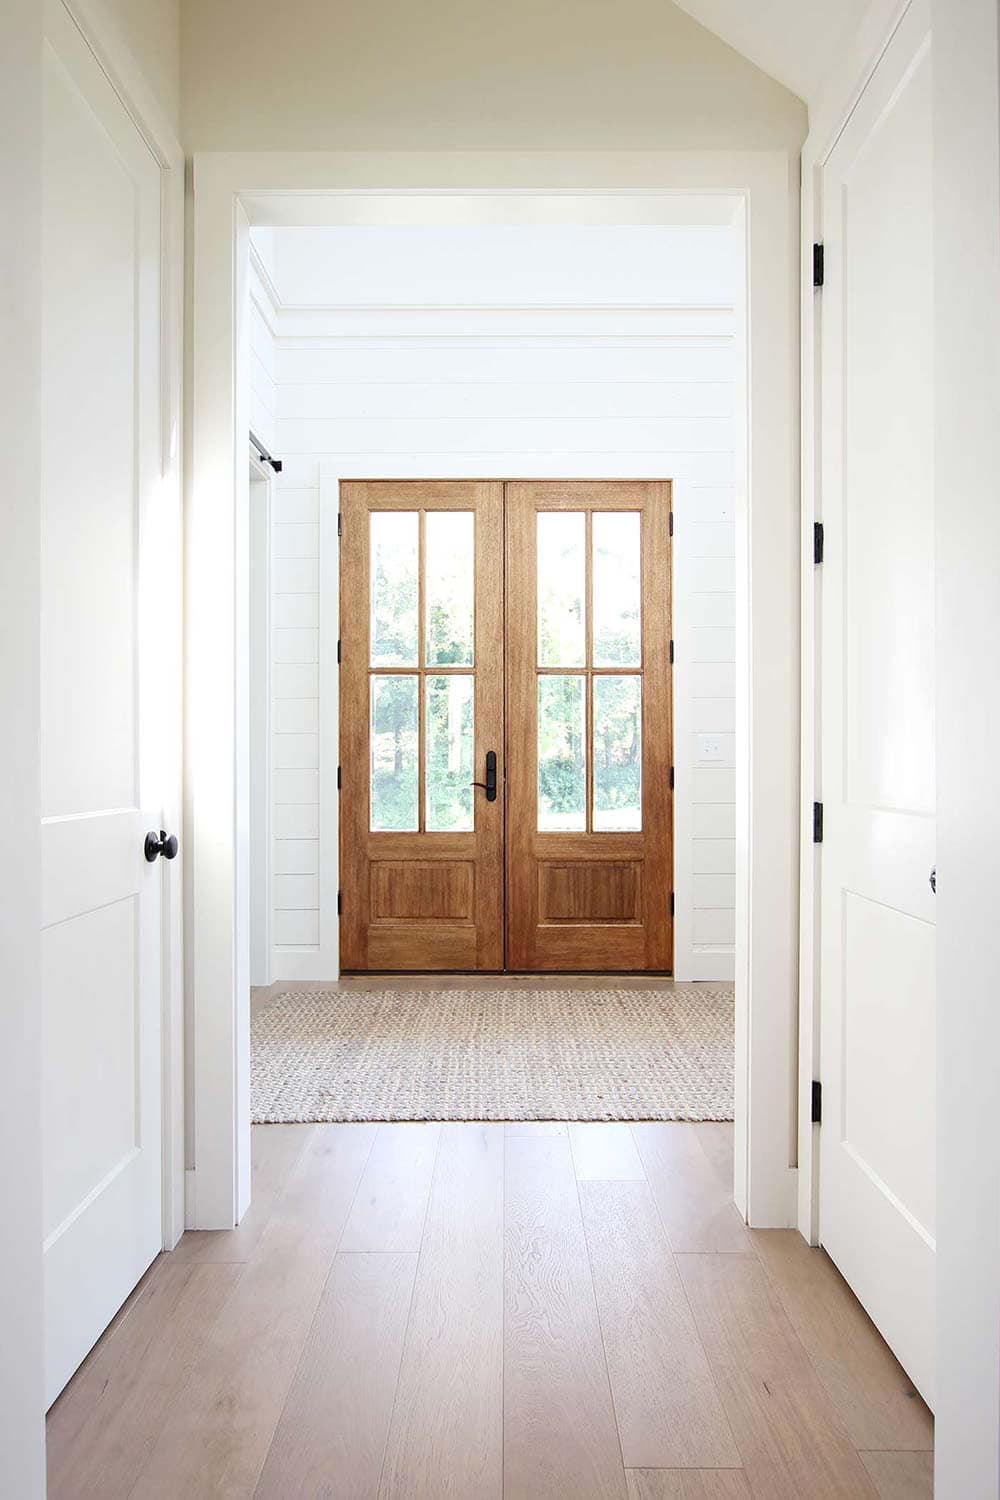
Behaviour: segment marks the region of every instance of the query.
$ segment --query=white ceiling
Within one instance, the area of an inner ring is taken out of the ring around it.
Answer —
[[[675,0],[681,9],[811,105],[815,104],[833,62],[864,13],[870,0]]]

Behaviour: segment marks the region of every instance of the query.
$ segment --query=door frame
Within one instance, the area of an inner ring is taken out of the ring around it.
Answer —
[[[233,796],[237,730],[234,717],[233,548],[237,518],[247,503],[243,445],[248,382],[240,359],[250,223],[483,222],[494,205],[520,198],[525,223],[584,205],[597,222],[654,222],[677,205],[709,204],[717,222],[722,199],[745,235],[742,432],[737,444],[737,698],[736,1203],[754,1225],[789,1226],[795,1215],[798,748],[798,628],[796,332],[792,263],[798,192],[796,167],[788,152],[472,153],[204,152],[195,156],[193,405],[189,622],[198,647],[188,660],[192,732],[187,784],[196,862],[190,924],[193,1019],[195,1169],[188,1221],[192,1228],[225,1228],[239,1221],[249,1201],[248,998],[239,988],[234,896],[238,848]]]

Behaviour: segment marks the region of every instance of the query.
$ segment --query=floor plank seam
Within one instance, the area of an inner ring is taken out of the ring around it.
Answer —
[[[600,1338],[606,1379],[619,1447],[619,1455],[627,1493],[628,1486],[620,1417],[609,1365],[605,1332],[594,1274],[592,1254],[580,1190],[580,1179],[577,1172],[576,1155],[573,1145],[572,1132],[569,1131],[571,1160],[573,1167],[575,1189],[581,1228],[586,1249],[591,1291]]]
[[[411,1287],[403,1336],[400,1347],[400,1358],[397,1370],[389,1416],[383,1443],[377,1483],[374,1490],[374,1496],[381,1500],[389,1442],[394,1426],[402,1375],[407,1356],[417,1288],[420,1282],[425,1253],[426,1227],[431,1204],[435,1193],[442,1156],[442,1148],[445,1126],[439,1132],[421,1232],[420,1244],[417,1254],[417,1263]]]

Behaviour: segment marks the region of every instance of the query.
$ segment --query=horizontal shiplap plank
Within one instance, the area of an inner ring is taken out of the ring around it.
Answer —
[[[425,339],[409,342],[397,339],[376,347],[347,346],[314,340],[296,343],[281,340],[276,347],[277,378],[282,384],[411,382],[454,381],[518,384],[524,377],[527,362],[534,381],[566,383],[732,381],[736,374],[736,352],[732,340],[705,346],[644,342],[627,346],[577,340],[554,344],[534,339],[529,343],[505,340],[487,344],[467,340]]]
[[[319,490],[313,487],[291,488],[279,488],[274,491],[272,498],[272,520],[274,525],[313,523],[318,522],[319,508]]]
[[[733,591],[693,592],[686,599],[684,612],[687,624],[692,627],[711,628],[733,628],[735,618],[735,595]]]
[[[316,593],[319,587],[318,558],[276,557],[272,569],[272,585],[275,593],[299,592]]]
[[[279,559],[286,558],[319,558],[319,531],[318,524],[312,523],[289,523],[274,526],[274,556]]]
[[[276,947],[314,947],[319,945],[319,910],[275,910],[272,921],[272,937]]]
[[[675,525],[675,570],[679,569],[677,558],[682,557],[682,569],[677,578],[677,593],[683,597],[701,592],[722,592],[735,590],[735,555],[723,556],[699,557],[692,554],[690,538]]]
[[[272,782],[275,805],[284,803],[295,804],[318,803],[319,783],[317,770],[282,770],[273,772]]]
[[[735,526],[731,523],[725,523],[694,521],[690,527],[691,538],[689,551],[692,557],[710,558],[735,556]]]
[[[695,908],[732,908],[735,903],[735,878],[734,874],[718,873],[698,873],[693,876],[692,895]]]
[[[274,664],[272,668],[272,693],[275,699],[288,698],[310,698],[314,699],[318,697],[318,665],[314,663],[279,663]]]
[[[564,379],[499,383],[450,380],[435,382],[399,382],[282,384],[279,416],[293,420],[353,419],[394,421],[402,419],[484,418],[494,420],[553,418],[731,418],[733,411],[733,388],[730,383],[681,381],[650,383],[568,382]],[[727,429],[724,445],[731,446],[731,436]]]
[[[712,769],[699,767],[692,770],[693,790],[693,801],[698,802],[735,802],[735,771],[730,769]]]
[[[728,662],[735,660],[735,631],[731,629],[694,627],[689,632],[691,660],[695,662],[705,662],[709,663]]]
[[[692,729],[697,732],[718,732],[733,733],[735,726],[735,698],[730,696],[694,696],[691,701],[691,713]]]
[[[659,447],[644,448],[626,440],[618,447],[608,446],[602,424],[585,422],[580,446],[572,448],[557,444],[548,425],[540,423],[533,447],[482,449],[453,449],[424,442],[416,447],[397,449],[377,446],[351,451],[339,448],[308,453],[283,450],[284,475],[290,487],[299,488],[317,484],[322,469],[344,479],[435,477],[448,478],[565,479],[568,469],[585,466],[590,477],[682,480],[693,484],[714,486],[732,483],[734,464],[732,452],[684,451]]]
[[[692,809],[692,830],[695,838],[707,839],[720,838],[733,839],[735,827],[735,808],[734,804],[713,803],[711,804],[695,804]]]
[[[696,905],[693,912],[692,925],[692,939],[695,945],[728,946],[735,942],[735,912],[734,908],[724,909],[703,909]]]
[[[696,837],[693,842],[693,867],[695,874],[729,874],[735,872],[735,838],[716,839]]]
[[[732,423],[729,418],[709,417],[702,418],[592,417],[548,417],[540,414],[533,417],[441,417],[416,419],[392,416],[352,419],[323,417],[310,420],[278,416],[277,441],[283,455],[372,450],[413,453],[437,450],[476,453],[500,449],[574,452],[599,446],[613,449],[641,448],[730,455],[733,447]]]
[[[294,840],[319,838],[319,812],[318,803],[310,804],[283,804],[274,806],[272,820],[272,831],[275,839],[287,839]]]
[[[277,733],[273,736],[272,747],[272,763],[276,770],[319,769],[319,737],[317,733]]]
[[[319,726],[319,703],[317,698],[302,697],[304,698],[276,698],[273,705],[273,727],[277,734],[317,733]]]
[[[305,839],[295,839],[277,838],[274,845],[274,875],[318,875],[319,842],[317,838]]]
[[[273,658],[276,663],[288,663],[309,664],[318,662],[319,656],[318,629],[288,629],[279,627],[273,630]]]
[[[276,910],[311,910],[319,907],[318,877],[310,875],[276,875],[273,880],[274,902]]]
[[[692,697],[724,697],[735,698],[735,663],[691,663],[688,668]]]

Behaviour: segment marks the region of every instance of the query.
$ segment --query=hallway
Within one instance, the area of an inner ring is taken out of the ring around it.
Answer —
[[[926,1500],[932,1494],[931,1416],[831,1263],[792,1231],[746,1232],[730,1199],[733,1130],[730,1125],[452,1124],[255,1126],[254,1195],[249,1214],[233,1233],[187,1233],[173,1253],[160,1256],[53,1408],[48,1421],[49,1495],[58,1499],[197,1496],[503,1498],[507,1500],[828,1500]]]

